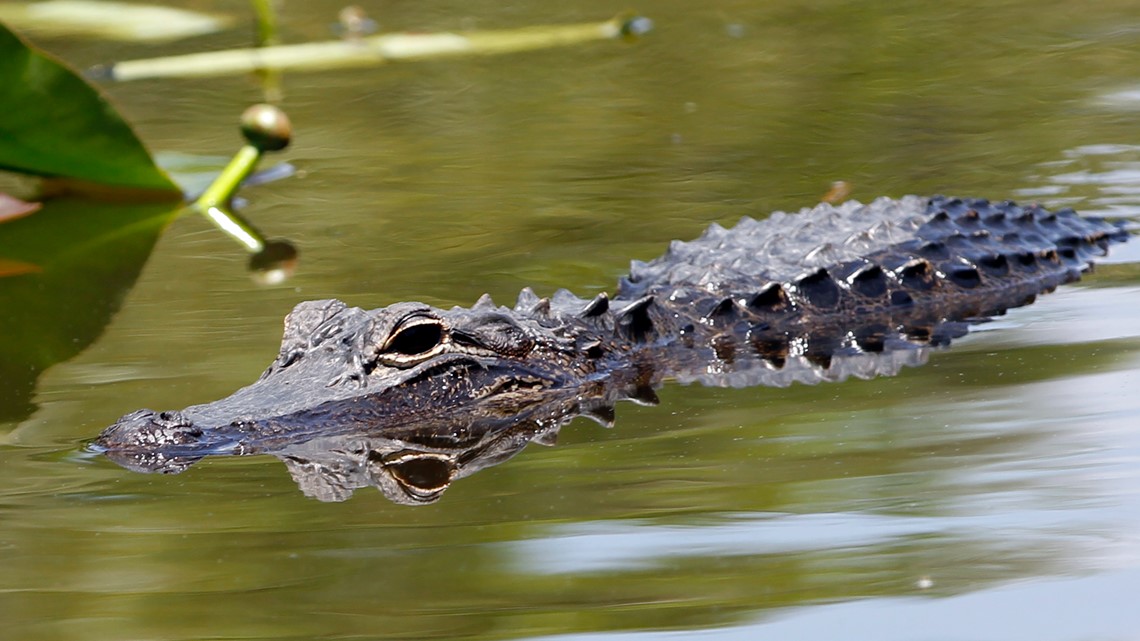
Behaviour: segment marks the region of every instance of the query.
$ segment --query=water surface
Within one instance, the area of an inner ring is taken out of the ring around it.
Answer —
[[[850,182],[854,198],[938,192],[1029,200],[1116,216],[1140,216],[1140,144],[1135,93],[1140,20],[1129,2],[793,3],[660,1],[641,7],[657,26],[641,43],[611,42],[517,55],[286,76],[284,102],[298,132],[286,156],[302,175],[252,192],[246,214],[270,235],[291,238],[302,250],[298,272],[287,284],[266,288],[251,282],[239,249],[196,217],[171,222],[107,323],[78,354],[34,377],[34,394],[5,405],[0,464],[0,608],[10,639],[394,638],[610,640],[779,638],[1119,640],[1135,638],[1140,618],[1132,602],[1140,581],[1140,242],[1124,247],[1085,280],[999,319],[896,377],[813,387],[726,389],[666,386],[659,407],[620,406],[613,430],[580,419],[562,430],[556,447],[530,446],[515,459],[456,483],[437,504],[409,509],[363,489],[341,504],[303,497],[280,462],[267,456],[206,461],[177,476],[140,476],[82,452],[82,444],[125,411],[174,408],[218,398],[255,379],[276,353],[283,317],[299,300],[336,297],[366,309],[409,298],[441,306],[468,305],[486,291],[505,304],[526,284],[545,294],[564,286],[584,295],[612,288],[631,258],[652,259],[673,238],[694,238],[707,223],[811,205],[838,179]],[[261,97],[255,81],[240,78],[129,83],[106,88],[153,148],[221,156],[236,149],[235,115]],[[439,30],[601,20],[626,7],[593,1],[570,4],[385,3],[373,10],[385,29]],[[239,30],[161,47],[56,39],[40,43],[76,64],[243,44],[248,32]],[[286,5],[282,24],[290,40],[325,38],[339,6],[324,1]],[[247,5],[237,1],[206,4],[243,16]],[[83,300],[58,297],[61,316]]]

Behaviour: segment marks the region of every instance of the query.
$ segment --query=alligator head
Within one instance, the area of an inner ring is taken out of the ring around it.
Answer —
[[[95,448],[116,453],[116,459],[129,467],[176,472],[186,466],[150,460],[159,447],[164,457],[233,453],[264,451],[285,439],[295,442],[307,437],[357,431],[368,424],[409,425],[440,412],[480,402],[483,413],[513,414],[544,396],[545,392],[581,382],[581,359],[573,359],[574,343],[536,322],[494,306],[488,299],[469,309],[440,310],[421,303],[400,303],[368,312],[335,300],[301,302],[287,317],[279,355],[256,382],[219,401],[175,411],[140,410],[124,416],[96,439]],[[130,462],[134,452],[151,458]]]

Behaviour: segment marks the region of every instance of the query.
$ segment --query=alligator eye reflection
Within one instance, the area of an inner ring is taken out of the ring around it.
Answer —
[[[369,475],[377,487],[389,498],[399,503],[415,505],[436,502],[450,485],[458,470],[457,463],[445,454],[407,450],[386,454],[376,451],[369,452],[367,464]]]

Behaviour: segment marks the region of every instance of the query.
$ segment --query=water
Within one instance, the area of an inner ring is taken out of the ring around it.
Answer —
[[[656,408],[622,404],[613,430],[580,419],[563,430],[555,447],[530,446],[512,460],[456,482],[437,504],[409,509],[365,488],[343,503],[306,499],[276,458],[205,460],[179,476],[138,475],[82,452],[82,442],[136,407],[173,408],[218,398],[255,379],[276,353],[282,317],[300,300],[333,297],[368,308],[410,298],[437,305],[469,304],[485,291],[506,303],[526,284],[545,294],[564,286],[584,295],[612,287],[631,259],[652,259],[671,238],[693,238],[709,223],[813,204],[836,179],[850,182],[855,198],[937,192],[1030,200],[1117,216],[1138,216],[1140,164],[1134,97],[1140,30],[1130,2],[1027,2],[887,5],[660,1],[642,7],[658,28],[640,44],[606,43],[534,53],[286,77],[284,102],[298,132],[285,157],[302,171],[296,179],[252,190],[246,215],[271,236],[291,238],[302,250],[296,277],[276,288],[252,284],[239,249],[195,216],[170,222],[135,279],[126,273],[118,311],[34,381],[34,393],[4,404],[0,457],[0,637],[18,639],[396,638],[609,640],[779,638],[1121,640],[1137,638],[1140,549],[1140,243],[1125,245],[1084,281],[1012,312],[897,377],[788,389],[666,387]],[[153,148],[223,156],[237,148],[236,114],[260,97],[255,82],[242,78],[110,85],[106,87]],[[385,28],[430,30],[600,20],[616,11],[608,2],[566,4],[387,3],[371,10]],[[76,64],[244,43],[242,30],[157,48],[54,38],[41,43]],[[285,6],[284,32],[292,40],[325,37],[338,5],[313,1]],[[64,318],[83,316],[78,290],[51,300]],[[223,1],[216,7],[244,16],[244,3]]]

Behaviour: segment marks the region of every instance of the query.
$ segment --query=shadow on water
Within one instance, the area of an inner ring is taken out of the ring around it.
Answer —
[[[578,412],[608,424],[604,404],[504,426],[489,419],[458,435],[429,422],[421,435],[344,434],[266,448],[262,457],[206,457],[178,477],[131,474],[98,458],[73,456],[77,443],[135,405],[168,406],[218,397],[255,378],[278,339],[281,316],[298,300],[337,296],[366,307],[415,296],[445,307],[489,290],[499,299],[526,284],[596,292],[632,257],[651,258],[670,237],[688,237],[710,221],[801,205],[836,178],[853,182],[856,196],[942,191],[988,194],[1107,214],[1135,207],[1135,121],[1086,101],[1108,83],[1131,86],[1138,45],[1131,2],[1103,0],[1091,8],[1056,1],[922,5],[655,2],[660,32],[632,53],[564,52],[539,58],[290,79],[289,111],[305,124],[296,157],[307,177],[258,201],[283,233],[305,241],[306,268],[289,287],[252,294],[247,279],[215,255],[227,241],[177,220],[110,328],[88,352],[40,377],[39,411],[2,458],[0,605],[9,635],[23,639],[376,638],[617,640],[794,638],[1079,640],[1132,638],[1137,628],[1137,460],[1137,242],[1125,246],[1088,280],[986,325],[896,376],[809,387],[727,389],[664,383],[658,408],[619,404],[619,428],[558,424]],[[247,81],[109,87],[160,147],[179,148],[188,140],[210,154],[230,148],[233,133],[214,118],[249,100]],[[444,5],[393,2],[380,18],[386,27],[449,28],[477,11],[479,24],[553,19],[547,5]],[[29,389],[41,369],[79,350],[65,341],[3,346],[4,381],[10,352],[25,366],[10,379]],[[319,35],[339,4],[293,3],[290,29]],[[120,55],[95,45],[65,41],[63,48],[92,63]],[[342,500],[359,487],[378,486],[415,511],[363,490],[341,505],[305,500],[293,479],[312,497]],[[28,274],[0,281],[5,297],[33,298]],[[24,417],[32,407],[27,390],[2,403],[4,416]],[[10,319],[4,304],[0,324],[24,337],[35,323]],[[113,310],[129,283],[92,306]],[[588,8],[566,5],[552,10],[572,17]]]
[[[162,232],[174,218],[188,211],[182,205],[109,203],[75,199],[51,199],[36,213],[4,224],[0,230],[0,295],[5,311],[0,317],[0,379],[6,383],[0,390],[0,422],[19,423],[36,410],[32,400],[38,376],[49,367],[72,358],[98,339],[132,289]],[[287,279],[295,267],[298,252],[292,243],[282,240],[267,241],[247,222],[235,213],[220,210],[217,216],[231,226],[240,226],[255,234],[260,244],[250,249],[248,269],[256,281],[274,285]]]
[[[18,422],[30,416],[35,408],[31,401],[38,376],[50,366],[75,356],[98,338],[122,304],[166,225],[179,213],[168,204],[115,205],[81,200],[52,200],[35,214],[4,224],[0,236],[0,259],[10,265],[10,274],[0,279],[0,300],[4,300],[4,311],[0,316],[0,377],[5,383],[0,391],[0,421]]]

